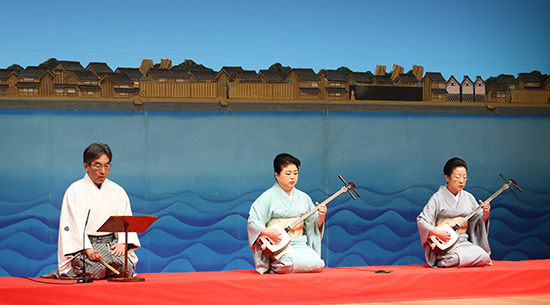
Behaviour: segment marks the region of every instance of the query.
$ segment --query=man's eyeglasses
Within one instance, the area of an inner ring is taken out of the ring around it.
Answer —
[[[94,164],[89,164],[90,166],[91,167],[95,169],[96,170],[100,170],[102,169],[109,170],[112,165],[113,164],[108,163],[104,165],[98,164],[100,163],[96,163]]]

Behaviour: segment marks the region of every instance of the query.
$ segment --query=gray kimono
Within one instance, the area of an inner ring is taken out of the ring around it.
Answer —
[[[488,241],[488,233],[489,223],[483,220],[483,210],[481,209],[469,219],[467,231],[461,233],[457,242],[458,246],[443,254],[439,254],[432,250],[428,242],[429,231],[437,225],[438,219],[459,217],[465,217],[475,209],[478,205],[472,194],[463,190],[459,192],[458,201],[446,188],[446,186],[440,186],[439,190],[433,195],[417,218],[417,222],[422,245],[425,250],[425,257],[428,264],[433,267],[455,267],[492,265],[490,257],[491,252]]]

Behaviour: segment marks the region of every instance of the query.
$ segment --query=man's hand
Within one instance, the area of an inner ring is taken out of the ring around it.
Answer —
[[[93,261],[97,261],[101,260],[101,255],[99,251],[95,250],[92,248],[87,248],[89,249],[85,249],[85,252],[88,257]]]
[[[111,248],[113,251],[113,255],[116,256],[121,256],[125,254],[125,244],[117,244],[111,247]]]

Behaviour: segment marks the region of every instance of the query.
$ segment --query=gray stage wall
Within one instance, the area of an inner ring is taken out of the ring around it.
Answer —
[[[253,269],[253,258],[247,242],[246,223],[249,208],[254,199],[274,183],[272,160],[277,153],[288,152],[301,159],[300,177],[297,187],[310,194],[313,200],[321,202],[342,187],[337,175],[355,183],[363,196],[354,202],[346,193],[330,203],[322,255],[328,267],[425,263],[415,219],[428,199],[445,180],[441,169],[448,158],[459,156],[468,162],[470,179],[465,189],[480,199],[486,199],[504,184],[498,173],[516,180],[525,192],[516,197],[509,191],[493,200],[489,236],[494,260],[550,259],[550,160],[550,115],[512,115],[423,113],[296,111],[192,111],[66,110],[0,109],[0,266],[0,276],[36,276],[53,270],[56,265],[58,219],[63,192],[72,182],[85,176],[81,152],[92,142],[108,143],[115,154],[109,178],[124,187],[130,196],[134,214],[159,216],[158,220],[140,236],[143,248],[136,251],[139,257],[138,272],[173,272]]]

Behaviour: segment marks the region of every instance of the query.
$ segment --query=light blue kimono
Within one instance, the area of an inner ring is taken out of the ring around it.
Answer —
[[[275,185],[260,195],[252,205],[250,211],[247,225],[249,241],[249,245],[253,251],[256,270],[261,274],[268,272],[275,273],[321,272],[325,265],[320,256],[321,248],[321,241],[324,229],[324,223],[320,229],[317,225],[318,212],[316,212],[306,219],[304,223],[303,235],[299,237],[292,237],[290,245],[294,248],[295,252],[286,253],[277,260],[263,252],[260,245],[256,242],[262,230],[266,228],[266,224],[273,218],[286,218],[299,217],[316,207],[310,197],[305,193],[295,188],[293,190],[291,202],[286,194],[276,182]]]

